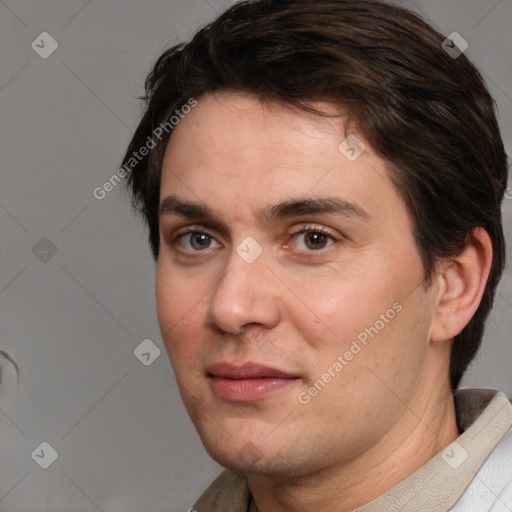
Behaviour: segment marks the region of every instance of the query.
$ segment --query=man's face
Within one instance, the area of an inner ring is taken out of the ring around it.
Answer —
[[[422,284],[423,268],[413,240],[411,218],[389,179],[385,166],[359,134],[367,149],[360,155],[341,144],[346,138],[341,117],[319,117],[280,103],[263,104],[249,94],[207,94],[175,129],[166,151],[161,180],[161,202],[171,195],[183,202],[198,203],[214,212],[210,218],[199,212],[177,215],[171,200],[166,202],[160,218],[161,243],[156,276],[157,309],[161,332],[188,412],[208,452],[219,463],[235,472],[300,476],[352,459],[371,449],[410,412],[408,408],[425,386],[434,287],[426,291]],[[271,209],[276,204],[329,198],[330,205],[346,203],[340,211],[320,211],[289,206]],[[316,103],[323,111],[338,112],[332,104]]]

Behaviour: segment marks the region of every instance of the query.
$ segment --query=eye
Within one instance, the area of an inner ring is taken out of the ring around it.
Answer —
[[[292,234],[293,238],[300,242],[294,244],[294,247],[303,252],[317,252],[329,246],[338,241],[335,236],[322,228],[317,226],[307,226]],[[186,252],[202,252],[214,247],[222,247],[209,232],[196,228],[190,229],[176,236],[172,243],[178,245]]]
[[[174,242],[179,244],[182,248],[188,251],[195,252],[199,252],[211,248],[212,241],[216,241],[214,239],[208,232],[200,230],[190,230],[177,236]]]
[[[308,252],[321,250],[327,247],[332,244],[325,245],[327,244],[329,238],[334,244],[337,241],[334,236],[321,228],[317,227],[307,227],[293,234],[293,236],[303,240],[303,245],[298,249],[303,250]]]

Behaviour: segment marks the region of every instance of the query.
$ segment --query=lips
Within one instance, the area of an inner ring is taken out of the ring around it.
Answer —
[[[240,366],[233,365],[228,363],[218,363],[209,367],[207,371],[207,376],[212,390],[218,397],[231,402],[255,402],[260,401],[298,382],[301,378],[290,373],[265,365],[250,362]]]
[[[266,365],[254,363],[246,363],[241,366],[237,366],[227,363],[218,363],[209,367],[207,371],[209,376],[240,380],[245,379],[271,378],[288,379],[298,378],[297,376]]]

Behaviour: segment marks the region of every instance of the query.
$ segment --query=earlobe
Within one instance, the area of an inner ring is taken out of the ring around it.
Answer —
[[[492,244],[488,233],[482,228],[476,228],[468,240],[467,245],[463,252],[442,265],[442,270],[438,276],[438,294],[435,300],[430,339],[434,342],[441,342],[451,339],[460,333],[469,322],[479,306],[488,278],[492,261]]]

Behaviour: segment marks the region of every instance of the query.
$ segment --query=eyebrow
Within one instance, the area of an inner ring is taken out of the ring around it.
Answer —
[[[295,198],[269,206],[259,213],[258,217],[268,224],[281,219],[321,213],[334,214],[344,217],[355,217],[368,222],[374,219],[367,211],[357,204],[339,197],[319,197],[317,198]],[[210,207],[203,203],[184,200],[176,196],[171,195],[161,201],[158,212],[159,217],[174,215],[189,219],[218,219],[219,217]]]

